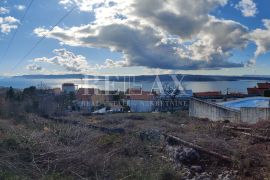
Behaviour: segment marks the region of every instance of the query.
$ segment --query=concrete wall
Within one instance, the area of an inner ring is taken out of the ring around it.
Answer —
[[[190,116],[200,118],[206,118],[213,121],[221,121],[230,120],[228,121],[233,122],[237,123],[241,121],[240,120],[241,116],[240,111],[228,108],[212,103],[206,102],[198,99],[194,99],[194,97],[190,102],[189,112]]]
[[[241,121],[245,123],[254,124],[262,120],[265,121],[270,120],[270,108],[241,108]]]

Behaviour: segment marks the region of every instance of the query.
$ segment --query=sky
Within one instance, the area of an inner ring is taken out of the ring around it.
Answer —
[[[155,0],[40,0],[0,0],[0,75],[45,74],[73,74],[114,75],[171,74],[175,73],[221,75],[270,75],[270,0]]]

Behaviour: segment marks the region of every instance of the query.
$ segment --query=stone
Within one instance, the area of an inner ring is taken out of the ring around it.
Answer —
[[[194,149],[192,148],[181,148],[183,149],[178,149],[176,155],[176,159],[180,162],[184,163],[185,164],[193,164],[199,161],[200,157],[199,153]]]
[[[200,175],[193,178],[192,180],[212,180],[211,176],[207,173],[205,172],[201,174]]]
[[[139,134],[140,139],[143,141],[149,141],[157,143],[161,140],[161,136],[162,136],[161,132],[158,130],[144,130],[146,131],[141,131]]]
[[[191,168],[190,169],[195,172],[201,173],[203,170],[201,166],[191,166]]]
[[[236,179],[235,176],[235,172],[233,171],[224,171],[222,174],[218,175],[218,180],[232,180]]]

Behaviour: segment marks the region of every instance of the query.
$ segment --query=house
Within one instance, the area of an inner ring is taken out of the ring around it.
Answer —
[[[90,95],[99,94],[100,92],[100,90],[99,89],[91,88],[79,88],[76,94],[77,96],[84,95]]]
[[[92,110],[93,105],[92,104],[92,100],[91,95],[83,94],[79,96],[77,96],[77,105],[78,105],[80,110],[88,112],[91,112]]]
[[[192,90],[182,90],[176,89],[171,92],[173,93],[165,94],[161,94],[157,99],[156,97],[155,106],[155,110],[161,112],[172,112],[180,110],[188,110],[189,106],[189,101],[193,94]]]
[[[257,83],[257,87],[251,88],[247,88],[248,94],[248,95],[253,96],[264,96],[264,92],[267,90],[270,90],[270,83],[266,82],[267,83]]]
[[[127,92],[127,104],[130,108],[130,111],[133,112],[150,112],[154,111],[154,100],[155,96],[151,92],[143,91],[141,90],[143,89],[128,89]]]
[[[61,95],[62,91],[61,88],[55,88],[53,89],[52,90],[54,95],[57,96]]]
[[[66,83],[62,84],[62,91],[65,93],[74,93],[76,90],[76,85],[72,83]]]
[[[261,89],[270,89],[270,83],[266,82],[267,83],[257,83],[258,88]]]
[[[111,106],[111,103],[113,103],[115,99],[114,98],[116,92],[114,91],[105,91],[93,88],[80,88],[76,93],[77,103],[80,109],[87,111],[91,111],[95,109],[97,109],[104,106],[109,107]],[[119,111],[119,108],[115,110],[115,111]]]
[[[263,96],[264,95],[264,91],[268,89],[264,89],[255,87],[253,88],[247,88],[248,94],[248,95],[253,96]]]
[[[97,95],[95,94],[91,96],[92,100],[92,102],[93,106],[97,106],[104,105],[109,102],[109,96],[103,94],[99,94]]]
[[[92,98],[95,94],[99,92],[99,90],[94,88],[79,88],[77,92],[76,93],[77,105],[78,105],[80,110],[88,112],[91,112],[94,106],[93,102],[93,98]]]

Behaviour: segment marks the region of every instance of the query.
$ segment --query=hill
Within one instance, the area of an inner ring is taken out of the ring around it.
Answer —
[[[229,81],[250,80],[257,80],[270,81],[270,77],[268,76],[222,76],[202,75],[192,75],[184,74],[184,81]],[[86,75],[80,74],[68,74],[64,75],[30,75],[14,76],[14,78],[36,79],[77,79],[90,78],[94,78],[102,80],[105,80],[106,76],[102,76]],[[130,77],[133,79],[138,82],[143,81],[151,81],[151,82],[155,80],[157,76],[155,75],[140,75],[142,76],[138,76]],[[117,81],[121,82],[127,80],[125,79],[129,77],[121,76],[111,76],[110,75],[109,80],[113,81]],[[159,75],[159,78],[163,81],[172,81],[172,75],[168,74],[164,75]],[[178,74],[175,76],[179,79],[181,79],[183,75],[182,74]]]

